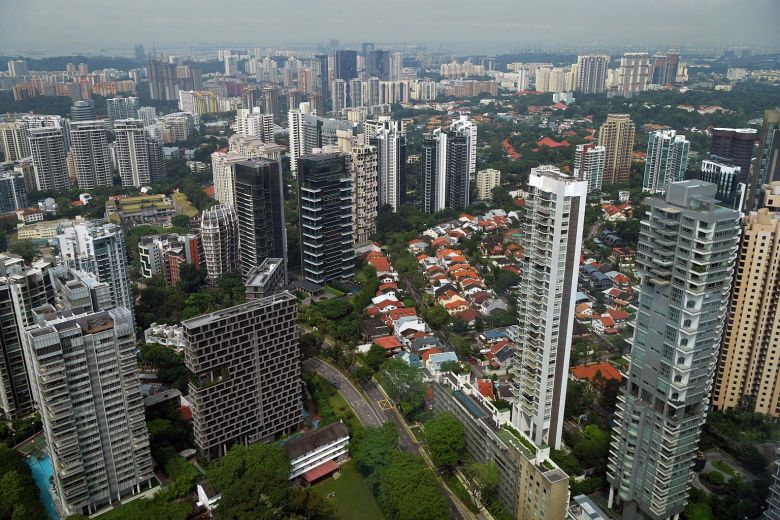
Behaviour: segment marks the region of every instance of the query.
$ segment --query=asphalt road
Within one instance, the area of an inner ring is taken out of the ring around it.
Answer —
[[[334,380],[339,383],[339,392],[342,396],[352,408],[363,426],[379,426],[384,422],[349,379],[338,370],[332,366],[317,358],[311,358],[303,362],[304,369],[310,370],[316,372],[330,381]]]

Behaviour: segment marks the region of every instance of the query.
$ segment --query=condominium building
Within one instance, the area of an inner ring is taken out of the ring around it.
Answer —
[[[219,111],[219,102],[217,92],[210,91],[178,90],[178,108],[184,112],[197,115],[215,113]]]
[[[574,177],[587,182],[587,193],[597,193],[601,192],[606,158],[606,147],[590,143],[576,146],[574,162]]]
[[[739,212],[719,206],[714,199],[717,186],[703,181],[688,180],[668,184],[664,198],[647,198],[648,216],[642,221],[635,264],[640,276],[640,292],[625,388],[619,397],[608,467],[610,487],[609,506],[617,498],[622,504],[623,519],[668,519],[680,514],[685,507],[693,471],[693,461],[706,415],[716,364],[718,348],[725,321],[739,233]]]
[[[421,210],[426,213],[435,213],[442,210],[446,207],[447,150],[447,133],[440,128],[434,128],[432,131],[424,134],[422,143],[421,162],[422,169],[421,184],[419,188]]]
[[[332,111],[333,114],[340,115],[344,109],[348,106],[348,83],[342,79],[335,79],[332,83],[331,95]]]
[[[516,344],[524,346],[516,354],[510,369],[514,376],[514,398],[512,420],[515,427],[528,436],[538,445],[547,444],[556,449],[560,449],[569,365],[570,349],[587,191],[586,182],[564,174],[551,165],[532,169],[529,179],[530,193],[526,199],[525,212],[521,224],[523,249],[525,254],[518,294],[518,311],[519,323],[510,334]]]
[[[476,177],[477,196],[479,200],[492,200],[493,195],[492,192],[493,188],[500,186],[501,178],[501,171],[494,169],[487,169],[477,172]]]
[[[575,91],[587,94],[596,94],[605,92],[606,79],[609,62],[609,56],[603,55],[590,55],[586,56],[578,56],[577,66],[576,70]]]
[[[180,278],[180,267],[184,264],[188,264],[199,270],[203,267],[203,261],[201,251],[200,237],[195,234],[189,234],[181,235],[173,233],[160,235],[148,235],[141,238],[138,245],[140,262],[140,273],[142,277],[149,278],[156,276],[161,276],[169,286],[177,284]]]
[[[106,99],[106,108],[110,127],[114,126],[115,121],[126,119],[139,119],[138,110],[140,105],[138,97],[118,97]]]
[[[357,66],[357,51],[353,50],[339,50],[335,52],[334,69],[334,78],[346,81],[358,77]]]
[[[103,121],[79,121],[70,123],[71,151],[73,158],[78,187],[82,189],[93,189],[99,186],[113,186],[112,169],[109,152],[107,127]]]
[[[166,171],[160,143],[146,134],[142,121],[138,119],[115,120],[114,127],[116,135],[116,159],[123,186],[130,186],[139,187],[164,180]]]
[[[650,77],[650,65],[649,58],[647,53],[625,53],[621,59],[618,71],[618,77],[617,94],[626,97],[631,97],[636,94],[646,90]]]
[[[348,99],[348,107],[361,107],[366,105],[363,94],[363,83],[359,78],[356,78],[349,80],[348,85],[349,98]]]
[[[643,191],[652,194],[663,194],[671,183],[681,181],[685,178],[690,142],[682,135],[677,135],[676,130],[660,130],[649,133],[643,183]]]
[[[38,262],[31,267],[25,266],[21,258],[0,254],[0,414],[7,418],[15,419],[30,414],[34,408],[32,391],[29,383],[27,367],[22,341],[24,328],[32,324],[32,309],[53,302],[54,297],[48,273],[49,263]]]
[[[274,143],[274,118],[272,114],[263,114],[258,107],[250,109],[241,109],[237,110],[235,129],[238,134],[245,136],[256,137],[266,143]]]
[[[25,178],[25,174],[19,171],[9,170],[0,172],[0,215],[13,213],[20,209],[29,207]]]
[[[393,120],[388,116],[381,116],[376,119],[366,121],[363,126],[367,143],[376,147],[378,179],[377,188],[379,209],[388,205],[396,212],[403,205],[406,189],[406,170],[407,154],[406,135],[403,122]]]
[[[741,168],[729,160],[718,157],[711,156],[701,162],[701,169],[697,177],[698,179],[715,184],[717,186],[716,199],[724,206],[733,208],[738,210],[742,208],[745,200],[747,187],[746,184],[740,181],[742,177]]]
[[[76,302],[71,302],[64,310],[55,310],[50,304],[37,308],[34,314],[35,324],[24,332],[30,362],[29,374],[36,397],[53,470],[53,483],[61,509],[66,515],[77,514],[88,515],[111,505],[117,505],[152,482],[153,472],[141,390],[137,372],[135,334],[132,313],[126,308],[112,306],[107,285],[91,279],[86,282],[72,281],[68,287],[72,296],[83,296]]]
[[[474,384],[448,372],[433,385],[433,409],[435,413],[450,413],[463,425],[466,450],[475,462],[482,464],[494,463],[498,471],[496,494],[499,501],[511,517],[521,520],[554,519],[564,520],[569,499],[568,476],[550,458],[550,447],[537,447],[531,439],[508,424],[508,413],[503,413],[477,391]]]
[[[315,283],[324,284],[332,280],[347,278],[353,274],[355,262],[352,207],[353,201],[353,186],[350,170],[350,156],[343,153],[310,154],[301,158],[298,165],[299,185],[299,220],[302,273],[304,278]]]
[[[26,124],[20,121],[8,121],[6,122],[0,122],[0,151],[4,161],[17,161],[30,156],[30,147],[28,135],[28,128]]]
[[[713,128],[712,132],[710,146],[709,155],[730,160],[736,166],[740,168],[739,182],[747,184],[750,174],[754,147],[758,136],[756,129],[748,128],[739,129],[727,128]]]
[[[185,364],[191,374],[188,399],[192,406],[195,443],[208,460],[222,457],[232,445],[269,441],[298,429],[301,419],[301,383],[297,325],[296,298],[287,291],[182,322],[185,339]]]
[[[452,135],[465,135],[467,139],[468,167],[468,173],[472,178],[476,171],[476,157],[477,135],[477,127],[476,123],[470,120],[467,115],[459,115],[458,119],[454,120],[451,124],[449,130]]]
[[[628,114],[608,114],[606,121],[599,129],[598,138],[598,145],[604,147],[606,152],[603,182],[609,184],[628,182],[631,168],[631,162],[633,153],[635,133],[635,125]]]
[[[279,292],[286,284],[286,264],[282,258],[267,258],[259,265],[252,269],[246,279],[245,286],[245,291],[246,301],[250,301],[267,297]]]
[[[151,100],[176,101],[179,88],[177,77],[176,65],[163,60],[162,55],[158,60],[150,55],[147,66],[147,75],[149,79],[149,88]]]
[[[203,249],[204,262],[206,266],[207,278],[212,282],[217,280],[224,275],[237,273],[239,269],[238,242],[238,225],[235,210],[230,206],[218,205],[203,211],[201,215],[200,232]]]
[[[780,416],[780,352],[778,348],[778,332],[780,328],[780,315],[777,311],[777,302],[780,295],[780,180],[763,187],[763,208],[745,215],[730,308],[724,334],[713,395],[713,407],[718,410],[740,408],[776,417]]]
[[[32,157],[35,177],[35,189],[39,191],[60,190],[68,188],[69,184],[66,161],[64,136],[62,127],[58,126],[32,128],[28,130],[30,153]]]
[[[653,56],[652,60],[651,83],[657,85],[673,85],[676,81],[677,73],[679,62],[679,54],[670,52],[667,52],[666,55],[657,55]]]
[[[281,258],[287,261],[286,229],[284,215],[283,179],[280,163],[263,159],[250,159],[235,163],[235,207],[238,226],[238,247],[241,271],[245,278],[254,267],[259,265],[267,258]]]
[[[758,207],[761,195],[761,186],[780,180],[780,110],[778,108],[764,111],[762,128],[760,134],[757,156],[750,180],[750,194],[748,198],[748,210]]]
[[[88,101],[75,101],[71,107],[70,112],[72,122],[85,121],[95,121],[97,118],[93,99]]]
[[[317,116],[310,103],[306,102],[300,104],[298,109],[288,111],[289,135],[290,163],[293,174],[297,174],[298,161],[302,156],[311,154],[315,149],[330,145],[337,145],[339,138],[337,134],[341,131],[353,131],[353,123],[341,120]]]
[[[376,233],[376,223],[378,211],[378,188],[377,184],[379,155],[377,147],[369,145],[356,144],[351,147],[350,156],[350,166],[354,193],[352,199],[353,231],[353,238],[355,244],[367,241]]]
[[[127,308],[134,320],[134,303],[127,262],[127,255],[122,227],[114,224],[102,224],[88,221],[69,227],[64,227],[57,236],[61,261],[68,266],[94,274],[100,282],[108,283],[114,306]]]
[[[157,116],[156,108],[149,106],[143,106],[138,108],[137,114],[138,119],[142,120],[145,127],[154,124],[156,120]]]

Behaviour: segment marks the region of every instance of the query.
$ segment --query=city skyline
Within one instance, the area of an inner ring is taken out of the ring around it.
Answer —
[[[132,53],[132,44],[139,41],[158,48],[209,45],[241,45],[260,46],[341,39],[345,44],[372,41],[402,44],[417,42],[458,47],[462,44],[479,52],[496,52],[531,43],[589,46],[607,45],[714,46],[779,47],[772,20],[780,18],[780,4],[771,0],[750,1],[750,9],[744,9],[745,2],[729,2],[725,0],[704,0],[693,2],[674,0],[643,4],[606,0],[597,11],[589,5],[568,0],[558,4],[554,18],[542,5],[520,5],[502,0],[487,10],[480,10],[463,17],[463,12],[441,2],[419,4],[404,0],[388,11],[352,0],[340,0],[338,8],[325,8],[310,0],[300,0],[278,12],[267,12],[269,6],[239,0],[235,7],[243,16],[224,20],[224,31],[212,16],[202,16],[210,6],[203,0],[189,2],[185,11],[177,2],[159,3],[143,0],[123,6],[123,16],[115,17],[114,6],[91,0],[75,0],[61,5],[39,0],[8,0],[0,8],[0,15],[11,21],[0,38],[0,50],[46,49],[50,55],[67,53],[93,47],[107,52],[117,45]],[[342,22],[344,13],[361,13],[366,21],[382,15],[382,25],[354,24],[347,37],[337,29]],[[263,41],[257,41],[257,23],[264,24]],[[182,22],[177,26],[170,23],[174,19]],[[134,22],[142,18],[146,21],[140,25]],[[742,23],[732,24],[737,17]],[[668,16],[670,8],[676,16]],[[719,16],[705,16],[709,12]]]

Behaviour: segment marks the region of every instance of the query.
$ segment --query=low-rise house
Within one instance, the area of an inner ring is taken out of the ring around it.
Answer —
[[[158,344],[172,347],[175,351],[179,352],[183,350],[185,342],[182,326],[152,323],[144,332],[144,339],[146,344]]]
[[[337,422],[305,433],[301,436],[286,442],[282,446],[291,462],[291,471],[289,479],[293,480],[301,477],[304,482],[309,485],[337,471],[340,464],[348,458],[349,430],[342,422]]]
[[[392,335],[388,335],[373,339],[373,343],[383,348],[387,357],[390,357],[396,354],[402,350],[402,343],[397,337]]]
[[[598,333],[605,334],[615,334],[619,332],[617,328],[613,319],[607,314],[598,314],[594,313],[591,320],[593,327]]]
[[[630,270],[634,269],[635,265],[636,251],[633,249],[625,247],[613,247],[610,258],[611,262],[621,270]]]
[[[427,356],[423,355],[425,368],[430,372],[435,375],[441,372],[443,364],[449,362],[457,362],[458,360],[457,355],[453,352],[442,352],[438,353],[429,353]]]

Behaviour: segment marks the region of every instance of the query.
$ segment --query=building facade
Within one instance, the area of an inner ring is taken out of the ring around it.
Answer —
[[[750,181],[750,194],[748,198],[748,209],[754,209],[758,205],[761,194],[761,186],[780,180],[780,109],[771,109],[764,112],[762,128],[760,134],[758,150]]]
[[[711,156],[709,158],[702,161],[698,179],[715,184],[717,186],[716,199],[725,206],[740,209],[743,207],[746,195],[747,186],[739,180],[742,178],[741,169],[729,160]]]
[[[650,133],[648,137],[647,153],[643,181],[643,192],[654,194],[663,194],[669,184],[684,180],[687,165],[690,142],[683,135],[677,135],[676,130],[659,130]]]
[[[517,429],[530,437],[538,445],[545,443],[556,449],[560,449],[568,374],[574,311],[587,191],[587,183],[564,174],[551,165],[532,169],[529,179],[530,193],[526,199],[525,214],[521,222],[524,264],[519,285],[518,304],[519,325],[512,328],[511,338],[524,348],[518,350],[510,368],[514,376],[514,398],[512,420]]]
[[[39,191],[57,190],[68,189],[69,183],[66,161],[65,145],[63,129],[59,126],[44,126],[36,128],[32,128],[28,130],[30,152],[33,162],[35,178],[35,189]]]
[[[501,171],[494,169],[487,169],[477,172],[476,177],[477,196],[479,200],[492,200],[493,195],[492,192],[493,188],[500,186],[501,180]]]
[[[601,192],[604,174],[606,158],[606,147],[590,143],[576,146],[574,162],[574,177],[587,182],[587,190],[588,194]]]
[[[0,122],[0,150],[4,161],[17,161],[31,156],[27,125],[20,121],[7,121],[5,122]]]
[[[775,417],[780,417],[780,359],[777,352],[777,339],[780,332],[780,316],[777,312],[777,302],[780,295],[780,180],[763,188],[763,208],[745,215],[731,301],[731,306],[726,324],[712,400],[713,407],[718,410],[740,408]]]
[[[375,146],[377,150],[378,192],[378,209],[388,205],[396,212],[404,201],[406,189],[406,136],[403,123],[399,121],[394,121],[388,116],[381,116],[377,119],[366,121],[363,127],[368,144]]]
[[[189,399],[192,405],[195,443],[208,460],[222,457],[232,445],[269,441],[298,429],[301,419],[301,392],[300,357],[298,343],[296,298],[287,291],[182,322],[185,339],[185,363],[192,376],[189,383]]]
[[[631,97],[638,93],[645,91],[650,79],[650,65],[649,58],[647,53],[625,53],[621,59],[618,71],[618,77],[617,94],[626,97]]]
[[[587,94],[597,94],[605,92],[607,73],[609,62],[609,56],[603,55],[590,55],[586,56],[578,56],[576,71],[575,87],[575,91]]]
[[[238,250],[242,276],[246,277],[251,270],[262,263],[267,258],[281,258],[287,261],[286,231],[284,213],[283,179],[280,163],[263,159],[250,159],[235,163],[235,207],[238,226]]]
[[[216,281],[224,275],[237,273],[239,269],[238,240],[238,225],[235,210],[230,206],[218,205],[203,211],[201,215],[200,232],[203,249],[204,262],[206,266],[207,278],[212,282]]]
[[[636,260],[641,281],[637,316],[634,328],[626,386],[618,399],[615,433],[612,438],[607,477],[611,485],[609,505],[617,498],[622,504],[624,519],[668,519],[680,514],[685,507],[693,471],[693,461],[704,421],[716,365],[717,353],[728,306],[728,297],[737,250],[739,212],[719,206],[714,200],[716,186],[702,181],[688,180],[669,184],[664,197],[644,199],[649,206],[648,216],[642,221]]]
[[[109,153],[107,128],[103,122],[95,121],[81,121],[70,123],[70,129],[71,149],[78,186],[82,189],[93,189],[99,186],[109,186],[113,185],[112,167]]]
[[[144,129],[142,121],[137,119],[116,120],[113,125],[116,136],[115,148],[117,165],[123,186],[130,186],[139,187],[148,185],[152,183],[152,169],[153,159],[150,155],[149,138]]]
[[[376,233],[376,224],[378,212],[378,152],[377,147],[369,145],[362,145],[356,144],[351,147],[350,165],[352,174],[352,182],[354,193],[352,199],[353,233],[355,244],[367,241]]]
[[[191,265],[199,271],[203,263],[201,256],[202,249],[199,236],[194,234],[166,234],[164,235],[150,235],[142,237],[139,242],[140,273],[142,277],[149,278],[156,276],[161,276],[169,286],[177,284],[180,278],[180,266],[184,264]]]
[[[347,278],[353,274],[355,262],[353,220],[352,211],[353,188],[350,170],[350,156],[342,153],[328,153],[308,155],[301,158],[298,165],[299,185],[299,219],[302,274],[304,278],[315,283],[324,284],[332,280]]]
[[[598,135],[598,145],[604,147],[606,152],[603,183],[610,184],[628,182],[631,169],[631,162],[633,153],[635,133],[635,125],[628,114],[608,114],[607,119],[604,124],[600,127]]]
[[[421,185],[418,190],[421,194],[420,201],[422,211],[426,213],[435,213],[442,210],[446,207],[447,152],[447,139],[448,135],[439,128],[435,128],[430,132],[423,134],[421,161],[422,170]]]
[[[736,166],[740,167],[740,176],[739,181],[747,185],[751,169],[753,152],[758,135],[756,130],[751,128],[736,129],[730,128],[713,128],[711,138],[709,155],[730,160]]]
[[[140,105],[138,97],[117,97],[106,99],[106,108],[110,127],[113,127],[115,121],[121,119],[138,119],[139,116],[138,111]]]

